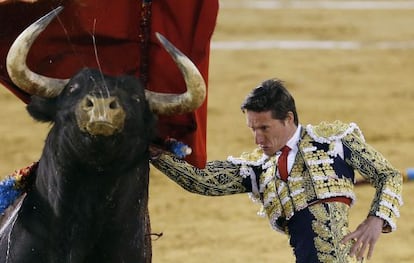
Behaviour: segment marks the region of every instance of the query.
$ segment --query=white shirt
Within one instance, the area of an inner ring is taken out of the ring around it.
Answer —
[[[294,134],[288,141],[286,144],[291,150],[289,152],[287,160],[287,165],[288,173],[289,175],[292,168],[298,151],[298,147],[297,146],[300,139],[300,135],[301,127],[303,127],[299,124]],[[281,152],[278,152],[277,155],[280,156]],[[279,171],[277,171],[277,172],[280,177],[279,172]]]

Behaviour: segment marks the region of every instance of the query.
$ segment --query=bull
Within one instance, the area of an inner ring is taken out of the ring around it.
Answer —
[[[13,263],[55,263],[59,262],[82,263],[128,263],[151,262],[150,240],[147,236],[148,228],[149,145],[154,138],[156,115],[179,114],[195,110],[205,99],[205,84],[200,73],[192,62],[161,35],[157,35],[161,43],[177,64],[185,80],[187,91],[182,94],[159,94],[145,89],[139,80],[131,76],[107,76],[97,69],[84,68],[70,79],[56,79],[36,74],[26,66],[26,57],[33,42],[63,7],[59,7],[38,20],[21,33],[12,46],[7,56],[7,66],[10,77],[17,86],[33,95],[27,110],[35,120],[52,123],[30,188],[20,199],[5,219],[0,231],[0,262]]]

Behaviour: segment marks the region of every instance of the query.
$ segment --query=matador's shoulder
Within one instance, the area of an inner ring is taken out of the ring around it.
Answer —
[[[306,126],[306,132],[316,141],[320,143],[330,143],[334,141],[338,141],[343,139],[348,136],[355,136],[359,138],[364,141],[365,141],[364,137],[360,129],[357,124],[353,123],[345,123],[337,120],[333,122],[322,122],[316,125],[312,125],[310,124]]]
[[[269,157],[265,155],[261,149],[260,148],[256,148],[256,149],[250,152],[246,152],[242,153],[239,157],[236,157],[230,156],[226,159],[234,164],[256,166],[262,165]]]

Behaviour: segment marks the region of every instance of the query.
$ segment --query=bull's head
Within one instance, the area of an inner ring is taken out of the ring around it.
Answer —
[[[27,55],[33,43],[37,37],[64,7],[58,7],[34,23],[25,30],[20,35],[15,41],[9,51],[7,58],[7,69],[11,79],[18,87],[30,94],[45,98],[54,98],[60,95],[66,86],[71,85],[70,89],[74,90],[79,83],[73,80],[52,78],[40,75],[30,70],[26,63]],[[192,111],[200,106],[203,102],[205,98],[205,84],[203,79],[196,67],[192,62],[161,35],[157,33],[158,39],[174,60],[182,73],[187,87],[187,92],[180,94],[157,93],[145,89],[145,97],[151,109],[155,114],[164,115],[180,114]],[[76,111],[77,122],[80,129],[94,135],[101,135],[108,136],[122,129],[124,124],[125,113],[117,98],[112,96],[110,92],[95,91],[88,94],[83,97],[77,105]],[[96,85],[106,86],[105,81],[98,83],[99,77],[93,76]]]

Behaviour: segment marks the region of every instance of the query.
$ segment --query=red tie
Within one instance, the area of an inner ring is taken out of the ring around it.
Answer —
[[[288,146],[284,146],[281,151],[282,151],[281,155],[279,156],[278,163],[278,167],[280,176],[283,181],[287,181],[288,175],[287,162],[287,158],[290,150],[291,150]]]

